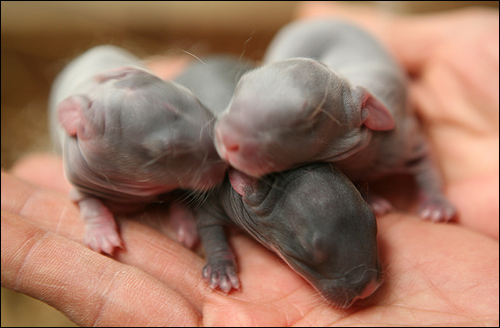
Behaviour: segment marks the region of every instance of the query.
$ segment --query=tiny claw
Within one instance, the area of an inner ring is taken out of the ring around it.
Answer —
[[[425,220],[429,220],[433,222],[447,222],[453,219],[456,214],[456,207],[443,197],[434,197],[426,200],[422,203],[420,207],[418,212],[420,217]]]
[[[123,248],[121,239],[120,239],[117,226],[113,216],[109,209],[98,199],[93,197],[80,198],[84,196],[77,192],[74,196],[78,198],[78,202],[80,209],[81,215],[85,220],[86,225],[85,240],[86,245],[98,253],[103,252],[112,255],[114,248],[117,247]]]
[[[110,255],[113,255],[114,249],[118,247],[124,249],[123,244],[116,230],[112,229],[90,229],[86,232],[85,239],[85,244],[90,248],[95,251],[99,253],[103,252]]]
[[[233,287],[233,288],[238,290],[240,289],[240,285],[238,277],[235,273],[234,275],[229,275],[230,281]]]
[[[232,286],[227,276],[222,276],[219,282],[219,286],[222,291],[226,293],[228,293],[232,288]]]
[[[219,287],[220,278],[218,272],[214,272],[212,273],[211,273],[209,281],[210,281],[209,286],[212,289],[217,289],[215,288]]]
[[[223,293],[229,293],[233,289],[239,289],[240,285],[238,277],[235,270],[234,261],[230,260],[231,261],[224,260],[220,262],[216,260],[213,262],[208,264],[204,267],[202,271],[202,275],[204,279],[208,284],[211,289],[215,289],[219,288]]]

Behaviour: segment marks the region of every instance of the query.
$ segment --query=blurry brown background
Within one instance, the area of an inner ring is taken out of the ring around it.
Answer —
[[[7,169],[24,154],[35,151],[51,151],[48,135],[46,110],[48,93],[54,77],[71,58],[95,45],[110,43],[126,48],[140,57],[175,54],[187,51],[197,56],[213,53],[230,53],[260,60],[268,43],[279,28],[293,19],[295,10],[299,3],[294,1],[242,2],[235,1],[153,2],[69,2],[1,1],[1,169]],[[66,317],[47,305],[24,295],[1,289],[1,326],[61,326],[74,325]],[[471,5],[493,6],[498,8],[498,1],[413,1],[407,2],[365,1],[355,4],[377,6],[387,11],[414,13],[449,9]]]

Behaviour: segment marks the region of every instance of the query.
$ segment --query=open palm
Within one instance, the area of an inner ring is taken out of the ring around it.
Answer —
[[[338,310],[325,303],[315,290],[275,255],[246,235],[232,230],[230,240],[237,256],[241,290],[226,294],[209,289],[201,277],[204,259],[140,221],[147,216],[149,221],[164,220],[166,209],[156,207],[138,217],[120,218],[119,223],[126,250],[118,250],[113,259],[96,253],[83,246],[84,223],[80,220],[77,206],[66,197],[69,186],[64,179],[60,157],[44,155],[34,155],[17,164],[10,173],[2,173],[2,286],[28,294],[54,306],[80,325],[216,325],[239,326],[254,325],[279,326],[302,325],[457,325],[498,325],[499,259],[498,227],[498,13],[475,12],[408,19],[397,18],[383,23],[374,12],[365,18],[367,13],[333,4],[319,11],[361,22],[380,36],[413,74],[411,94],[426,125],[444,175],[449,197],[457,206],[460,215],[457,223],[437,224],[420,221],[415,215],[396,212],[378,218],[379,251],[384,272],[384,283],[375,294],[346,310]],[[493,42],[497,53],[484,51],[467,52],[472,43],[482,42],[478,35],[484,36],[484,47]],[[302,16],[313,16],[317,4],[304,4]],[[408,45],[397,36],[405,32],[416,37]],[[433,26],[432,40],[428,39],[428,24]],[[452,31],[462,37],[451,38]]]

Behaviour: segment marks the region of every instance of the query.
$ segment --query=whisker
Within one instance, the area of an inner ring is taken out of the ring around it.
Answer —
[[[243,46],[243,50],[239,57],[239,59],[240,61],[243,57],[244,53],[245,53],[247,44],[252,38],[255,33],[255,31],[253,31],[250,33],[250,37],[244,42]]]
[[[320,292],[315,289],[315,294],[313,294],[313,297],[309,303],[309,305],[315,306],[324,305],[329,305],[328,301],[325,298]]]
[[[321,112],[327,116],[337,124],[340,125],[342,125],[333,115],[325,110],[324,110],[323,106],[326,101],[328,93],[328,86],[325,86],[325,90],[324,95],[321,101],[315,109],[311,114],[310,116],[311,120],[313,118]]]
[[[206,66],[209,67],[209,66],[198,57],[195,55],[185,50],[181,49],[179,49],[183,52],[187,54],[192,56],[198,60]]]

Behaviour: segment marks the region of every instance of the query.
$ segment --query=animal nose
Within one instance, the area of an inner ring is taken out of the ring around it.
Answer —
[[[259,153],[259,145],[252,138],[248,137],[243,138],[240,132],[237,129],[230,128],[226,129],[217,129],[216,134],[216,148],[221,158],[227,161],[232,165],[241,170],[240,165],[237,164],[242,160],[247,161],[260,160]]]
[[[365,289],[361,295],[360,294],[360,299],[363,299],[368,297],[374,293],[377,290],[381,283],[374,278],[370,283]]]
[[[226,151],[231,152],[238,152],[238,151],[240,148],[239,142],[235,139],[230,137],[232,136],[229,135],[224,135],[218,138],[225,147]]]
[[[368,297],[374,293],[377,290],[381,283],[377,278],[373,278],[367,286],[360,295],[356,297],[357,298],[353,300],[353,302],[358,299],[363,299]]]
[[[220,129],[217,129],[216,134],[216,141],[219,147],[218,147],[223,154],[224,159],[228,153],[236,153],[240,150],[241,146],[239,141],[233,132]]]

